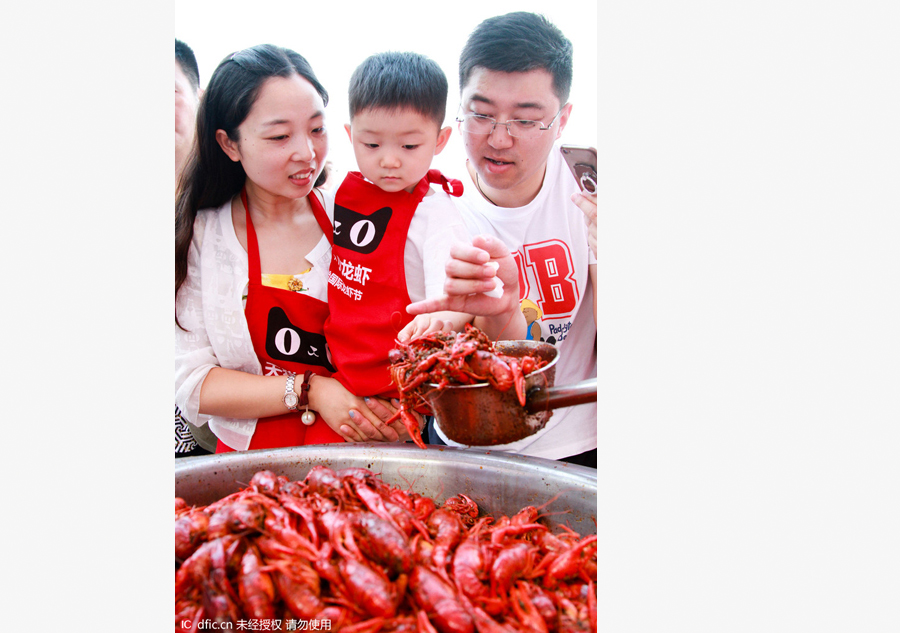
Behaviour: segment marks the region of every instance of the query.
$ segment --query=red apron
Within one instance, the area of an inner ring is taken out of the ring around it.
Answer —
[[[405,311],[410,302],[405,275],[404,256],[409,226],[419,204],[429,190],[429,183],[439,183],[448,194],[459,196],[462,192],[462,182],[447,179],[437,170],[430,170],[413,191],[385,192],[356,172],[349,172],[335,196],[334,231],[328,290],[329,316],[324,329],[338,370],[334,376],[352,393],[358,396],[398,397],[397,390],[390,377],[388,353],[394,346],[397,333],[414,318]]]
[[[328,314],[328,304],[298,292],[262,285],[257,238],[250,215],[246,193],[242,191],[241,198],[246,210],[249,277],[249,286],[245,313],[254,349],[263,368],[263,375],[287,375],[288,371],[301,377],[308,369],[321,376],[330,376],[334,372],[325,343],[323,327]],[[300,414],[285,410],[284,414],[259,419],[247,450],[343,442],[343,438],[333,431],[317,413],[315,423],[307,427],[301,422]],[[308,198],[316,218],[326,235],[330,235],[332,229],[327,216],[316,195],[312,192]],[[216,453],[233,451],[219,439]],[[300,392],[299,381],[295,385],[295,391]]]

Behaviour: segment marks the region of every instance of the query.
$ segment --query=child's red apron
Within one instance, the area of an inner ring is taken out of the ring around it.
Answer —
[[[262,285],[257,237],[251,219],[246,193],[242,191],[242,199],[246,212],[249,276],[249,284],[245,313],[254,349],[263,368],[263,375],[287,375],[286,370],[301,377],[308,369],[321,376],[330,376],[333,372],[324,338],[324,323],[328,316],[328,304],[298,292]],[[333,431],[317,413],[315,423],[307,427],[301,422],[300,413],[290,412],[285,409],[285,414],[259,419],[247,450],[343,442],[343,438]],[[308,198],[316,218],[326,235],[330,235],[332,230],[329,220],[316,195],[312,192]],[[216,453],[233,451],[219,439]],[[300,394],[299,378],[295,385],[295,391]]]
[[[337,370],[334,376],[355,396],[398,397],[390,375],[388,353],[394,346],[397,333],[414,318],[405,311],[410,302],[405,273],[404,256],[409,226],[419,204],[429,190],[429,183],[439,183],[448,194],[460,196],[463,184],[457,180],[448,180],[437,170],[430,170],[413,191],[385,192],[356,172],[349,172],[336,194],[334,232],[328,296],[330,312],[325,329]]]

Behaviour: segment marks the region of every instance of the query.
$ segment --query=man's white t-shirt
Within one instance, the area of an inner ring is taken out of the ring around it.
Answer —
[[[554,344],[561,353],[556,372],[555,385],[565,386],[596,376],[596,327],[593,311],[594,299],[589,267],[597,262],[590,249],[583,212],[571,201],[572,194],[578,191],[578,185],[562,158],[557,145],[550,154],[541,191],[529,204],[518,208],[500,208],[486,201],[479,193],[471,179],[466,179],[463,197],[454,199],[471,234],[489,234],[497,237],[511,248],[519,269],[520,303],[527,318],[538,317],[528,324],[529,337],[535,323],[540,327],[539,339]],[[556,409],[544,428],[536,434],[513,443],[495,446],[490,448],[550,459],[569,457],[597,447],[597,403]],[[448,439],[436,422],[435,429],[443,441],[455,446],[460,445]]]

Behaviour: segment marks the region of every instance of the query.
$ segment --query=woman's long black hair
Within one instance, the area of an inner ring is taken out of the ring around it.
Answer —
[[[216,68],[202,97],[197,116],[195,142],[179,184],[180,192],[176,200],[175,235],[175,290],[176,296],[187,275],[188,252],[193,236],[193,226],[197,211],[204,208],[218,208],[239,192],[244,185],[246,176],[241,163],[232,161],[223,151],[216,140],[216,130],[223,129],[232,141],[239,141],[238,128],[248,115],[259,94],[262,84],[271,77],[289,77],[295,73],[310,81],[327,106],[329,94],[319,82],[307,60],[292,50],[265,44],[242,50],[227,57]],[[320,186],[325,183],[326,173],[323,168],[314,186]]]

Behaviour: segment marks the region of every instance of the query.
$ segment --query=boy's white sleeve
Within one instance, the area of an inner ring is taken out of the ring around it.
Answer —
[[[421,245],[424,265],[425,294],[424,298],[429,299],[444,296],[445,266],[450,256],[450,250],[453,243],[458,241],[469,242],[471,238],[459,211],[448,195],[438,191],[435,195],[429,196],[420,204],[420,208],[426,204],[428,213],[424,215],[427,220],[425,235]]]

